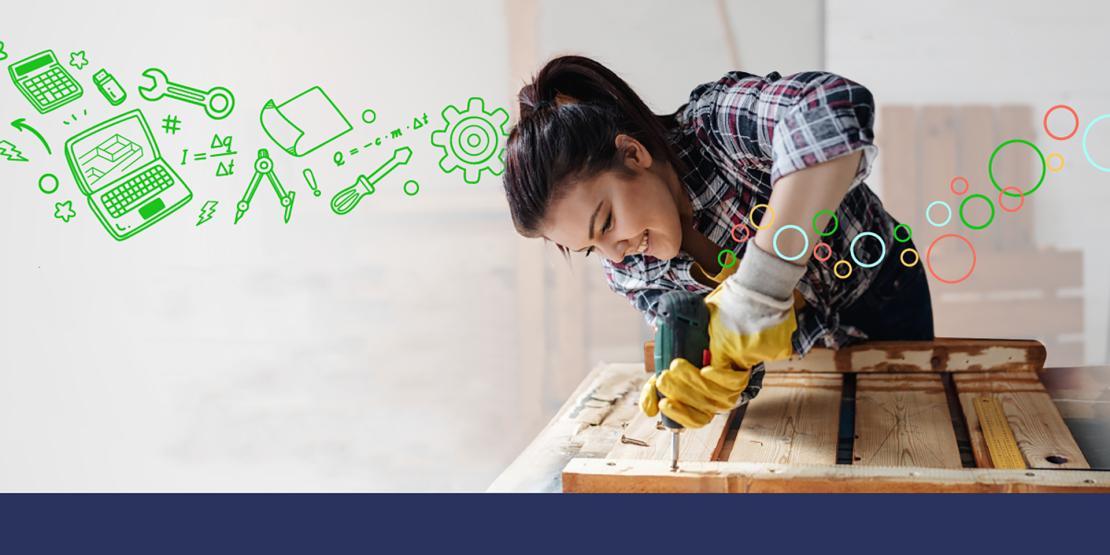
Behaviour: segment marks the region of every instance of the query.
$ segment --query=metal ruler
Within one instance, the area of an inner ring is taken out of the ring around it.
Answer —
[[[1001,469],[1023,469],[1027,468],[1014,436],[1005,415],[1001,402],[996,398],[985,396],[981,396],[974,399],[974,405],[985,441],[987,445],[993,467]]]

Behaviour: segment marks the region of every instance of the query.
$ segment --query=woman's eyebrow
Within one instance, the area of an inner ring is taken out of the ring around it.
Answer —
[[[590,218],[589,223],[588,235],[589,239],[594,240],[594,228],[596,219],[602,206],[603,201],[599,201],[599,202],[593,213]]]

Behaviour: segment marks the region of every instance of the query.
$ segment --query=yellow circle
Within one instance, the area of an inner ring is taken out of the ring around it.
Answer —
[[[851,276],[853,269],[852,264],[846,260],[839,260],[834,264],[833,268],[833,272],[836,277],[840,279],[846,279]],[[842,264],[847,265],[848,269],[847,274],[841,276],[837,269]]]
[[[907,267],[912,267],[918,264],[920,260],[919,252],[912,248],[908,248],[903,250],[900,256],[900,260],[903,265]],[[912,252],[914,256],[913,263],[907,264],[905,260],[905,256],[907,252]]]
[[[775,214],[772,208],[767,204],[758,204],[753,206],[749,212],[748,217],[749,222],[754,229],[761,230],[772,225],[775,218]],[[754,220],[754,212],[761,207],[765,209],[765,215],[770,213],[770,221],[761,226],[756,224]]]
[[[1056,173],[1060,172],[1064,167],[1064,158],[1061,154],[1057,152],[1053,152],[1046,156],[1046,164],[1048,168],[1051,172]],[[1059,165],[1054,167],[1051,162],[1054,158],[1059,160]]]

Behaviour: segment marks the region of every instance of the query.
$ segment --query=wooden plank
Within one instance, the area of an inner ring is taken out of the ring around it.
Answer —
[[[1044,346],[1037,341],[1021,340],[938,338],[932,341],[872,341],[836,350],[815,348],[804,358],[773,362],[766,365],[767,372],[936,372],[1037,371],[1042,370],[1046,354]]]
[[[852,465],[785,465],[737,462],[691,462],[681,465],[677,472],[670,471],[668,461],[642,460],[607,460],[574,458],[562,472],[563,492],[594,493],[853,493],[1011,493],[1036,492],[1110,492],[1110,472],[1030,470],[861,467]]]
[[[1004,372],[989,372],[978,374],[955,374],[954,380],[971,439],[973,450],[977,464],[982,467],[990,467],[990,459],[973,403],[975,397],[986,395],[1000,400],[1018,445],[1030,468],[1051,469],[1085,469],[1090,467],[1036,373]]]
[[[662,426],[658,417],[649,417],[639,411],[625,429],[620,440],[608,454],[606,458],[623,459],[646,459],[671,461],[671,432]],[[706,426],[696,429],[686,429],[680,432],[680,461],[706,461],[717,460],[733,413],[720,413]]]
[[[727,461],[805,464],[836,464],[838,422],[843,376],[838,373],[808,374],[799,373],[787,374],[765,374],[763,388],[758,396],[749,403]]]
[[[937,374],[868,374],[857,377],[855,438],[853,454],[853,466],[901,466],[940,468],[961,468],[962,466],[942,381]]]

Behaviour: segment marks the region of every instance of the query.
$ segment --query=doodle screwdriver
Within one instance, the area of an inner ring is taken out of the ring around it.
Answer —
[[[331,200],[331,207],[334,212],[339,215],[347,214],[360,202],[363,197],[371,195],[375,192],[375,185],[395,169],[408,163],[412,156],[412,149],[406,146],[395,149],[390,159],[384,163],[368,175],[360,175],[352,185],[337,192]]]

